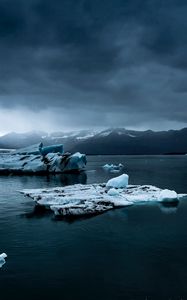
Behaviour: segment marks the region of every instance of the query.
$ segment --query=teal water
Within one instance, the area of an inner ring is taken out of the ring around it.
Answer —
[[[131,184],[152,184],[162,188],[174,189],[179,193],[187,193],[187,156],[89,156],[86,174],[43,177],[13,176],[0,176],[0,253],[5,251],[8,255],[7,263],[0,270],[0,299],[4,300],[8,299],[80,299],[84,300],[95,299],[123,299],[127,300],[146,299],[187,299],[187,201],[182,200],[177,207],[164,207],[159,204],[139,205],[126,208],[117,209],[95,217],[68,222],[55,220],[52,213],[35,212],[33,202],[19,193],[21,189],[59,186],[77,183],[89,183],[104,182],[117,175],[102,170],[102,166],[106,163],[123,163],[125,167],[123,171],[129,174]]]

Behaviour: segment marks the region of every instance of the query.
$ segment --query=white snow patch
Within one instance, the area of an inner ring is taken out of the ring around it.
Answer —
[[[105,137],[112,133],[111,129],[110,131],[107,131],[99,133],[99,136]]]
[[[86,139],[94,137],[94,134],[87,134],[89,135],[81,136],[76,137],[77,140],[86,140]]]

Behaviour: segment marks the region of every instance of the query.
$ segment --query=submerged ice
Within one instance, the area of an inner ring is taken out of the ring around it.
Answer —
[[[36,205],[42,206],[53,211],[55,215],[70,216],[76,216],[98,214],[117,207],[122,207],[132,205],[138,203],[142,203],[154,201],[161,202],[167,201],[168,202],[177,202],[180,196],[176,192],[168,190],[163,190],[154,186],[148,185],[128,185],[128,174],[122,174],[121,176],[111,179],[105,184],[91,184],[85,185],[79,184],[63,187],[59,187],[47,189],[33,189],[20,191],[25,195],[32,198],[36,203]]]

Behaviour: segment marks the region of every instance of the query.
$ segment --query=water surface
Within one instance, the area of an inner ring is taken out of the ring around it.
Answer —
[[[162,188],[174,189],[179,193],[187,193],[187,156],[88,156],[87,172],[79,175],[70,175],[43,177],[35,176],[0,176],[0,252],[6,252],[8,256],[7,262],[0,270],[0,296],[2,300],[11,299],[79,299],[83,300],[96,299],[123,299],[127,300],[146,299],[187,299],[187,200],[180,201],[178,207],[164,207],[159,204],[138,205],[126,208],[117,209],[95,217],[68,222],[55,220],[51,213],[34,212],[34,203],[29,199],[18,193],[20,189],[30,188],[51,187],[77,183],[89,183],[104,182],[117,175],[103,170],[101,166],[107,163],[123,163],[125,167],[124,171],[130,175],[130,184],[152,184]]]

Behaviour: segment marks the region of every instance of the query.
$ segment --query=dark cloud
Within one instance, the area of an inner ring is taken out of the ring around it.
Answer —
[[[187,6],[186,1],[168,0],[94,0],[13,0],[0,0],[0,106],[1,112],[14,115],[14,119],[18,116],[17,111],[23,112],[19,116],[21,125],[21,118],[26,112],[28,117],[23,121],[24,127],[26,122],[39,126],[48,122],[52,129],[58,127],[94,127],[119,126],[157,128],[178,127],[186,125],[185,113],[187,109],[186,93],[187,79],[186,71],[187,65]],[[32,118],[40,121],[33,124]],[[47,121],[50,111],[51,117]]]

